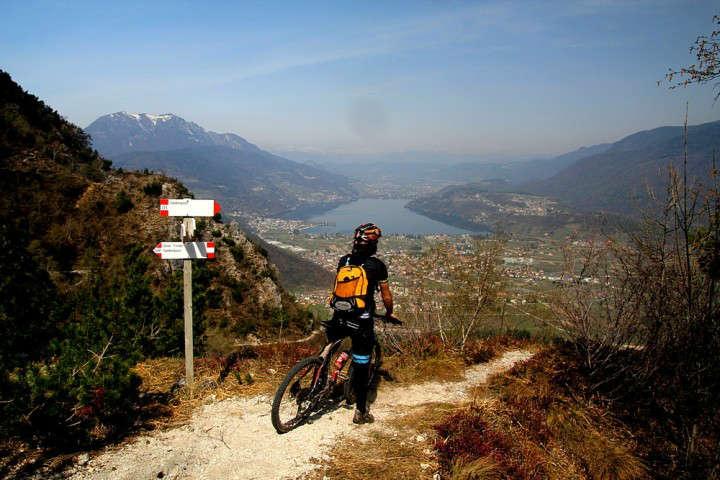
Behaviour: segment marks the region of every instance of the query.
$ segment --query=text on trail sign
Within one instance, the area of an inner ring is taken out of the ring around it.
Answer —
[[[221,212],[220,204],[213,200],[179,199],[172,199],[162,198],[160,201],[160,212],[161,216],[179,217],[211,217]]]
[[[215,258],[215,242],[159,242],[153,250],[157,256],[164,260],[183,259],[211,259]]]

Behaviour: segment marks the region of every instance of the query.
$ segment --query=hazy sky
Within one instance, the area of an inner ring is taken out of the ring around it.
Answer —
[[[720,13],[719,1],[635,1],[609,0],[513,2],[259,2],[107,2],[2,0],[0,23],[0,67],[72,121],[84,127],[100,115],[116,111],[174,113],[214,131],[237,133],[262,147],[351,153],[414,150],[437,150],[462,153],[493,154],[559,153],[584,145],[615,140],[634,131],[682,122],[685,102],[689,100],[691,124],[720,119],[720,102],[713,104],[710,86],[671,91],[656,84],[668,69],[693,63],[688,49],[697,35],[712,30],[711,15]]]

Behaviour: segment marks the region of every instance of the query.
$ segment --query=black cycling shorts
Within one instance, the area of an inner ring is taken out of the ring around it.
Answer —
[[[352,353],[354,363],[363,364],[369,363],[375,342],[374,326],[372,316],[369,318],[360,318],[356,317],[344,318],[336,314],[333,318],[326,323],[326,335],[329,342],[333,342],[346,337],[350,337],[352,342]]]

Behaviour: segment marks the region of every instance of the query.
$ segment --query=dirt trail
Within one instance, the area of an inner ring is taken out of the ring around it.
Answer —
[[[352,410],[340,408],[287,434],[279,435],[273,429],[269,416],[271,399],[266,396],[249,398],[234,398],[203,406],[196,411],[189,424],[169,430],[142,435],[125,445],[110,449],[82,466],[73,467],[65,473],[73,479],[216,479],[292,479],[316,469],[316,461],[326,458],[331,446],[345,435],[361,435],[369,427],[352,425]],[[488,363],[474,366],[466,370],[465,380],[458,382],[430,382],[406,386],[392,386],[380,389],[377,402],[371,407],[378,426],[400,414],[410,406],[416,406],[431,402],[461,402],[467,398],[466,390],[470,387],[484,382],[493,374],[509,369],[516,363],[530,357],[532,353],[525,351],[511,351]]]

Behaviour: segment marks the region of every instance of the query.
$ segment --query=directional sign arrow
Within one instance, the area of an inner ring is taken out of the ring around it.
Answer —
[[[211,259],[215,258],[215,242],[159,242],[153,250],[156,255],[162,259],[168,260],[173,259]]]
[[[162,198],[160,201],[160,212],[161,216],[181,217],[211,217],[221,212],[221,207],[219,203],[213,200],[179,199],[172,199]]]

